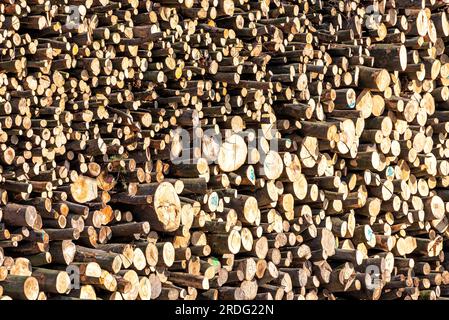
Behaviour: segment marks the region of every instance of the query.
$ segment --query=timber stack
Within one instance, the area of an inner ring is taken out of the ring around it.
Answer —
[[[0,11],[0,299],[57,300],[97,299],[114,300],[182,299],[299,300],[336,299],[427,300],[449,300],[449,190],[449,53],[445,53],[449,38],[449,2],[441,0],[93,0],[1,0]]]

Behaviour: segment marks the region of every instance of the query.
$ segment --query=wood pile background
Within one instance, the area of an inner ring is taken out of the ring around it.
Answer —
[[[89,0],[1,0],[0,13],[0,299],[202,299],[289,300],[342,299],[421,300],[449,299],[449,241],[449,54],[445,44],[449,43],[449,1],[433,0]]]

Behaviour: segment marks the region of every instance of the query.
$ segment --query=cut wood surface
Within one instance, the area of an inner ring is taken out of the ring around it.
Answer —
[[[435,0],[222,0],[200,1],[149,0],[51,1],[10,0],[0,3],[0,300],[20,299],[35,300],[87,299],[118,300],[180,299],[305,300],[367,299],[372,300],[449,300],[449,53],[445,53],[449,37],[449,1]]]

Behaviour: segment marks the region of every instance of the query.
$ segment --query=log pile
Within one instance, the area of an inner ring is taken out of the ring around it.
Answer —
[[[101,299],[123,300],[174,299],[309,300],[326,299],[449,300],[449,258],[445,253],[449,246],[449,55],[445,49],[449,39],[449,4],[443,0],[140,0],[2,0],[0,10],[0,299]]]

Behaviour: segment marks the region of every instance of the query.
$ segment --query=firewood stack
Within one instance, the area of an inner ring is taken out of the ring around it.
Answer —
[[[449,259],[444,254],[449,245],[449,54],[444,50],[449,42],[448,0],[260,0],[87,0],[5,0],[0,2],[0,203],[0,299],[87,299],[144,300],[153,299],[290,300],[343,299],[422,300],[449,299]]]

